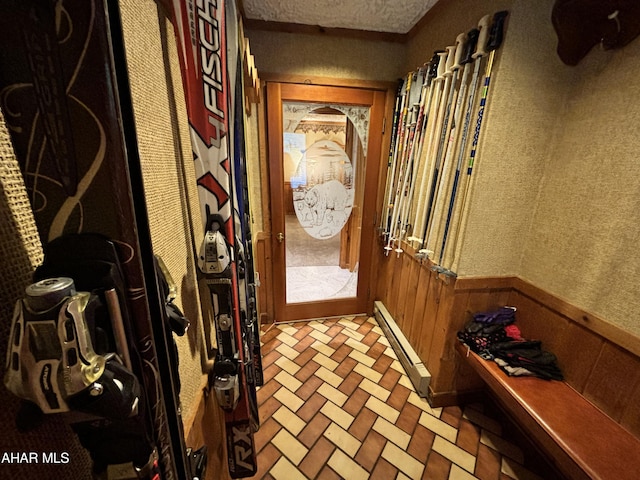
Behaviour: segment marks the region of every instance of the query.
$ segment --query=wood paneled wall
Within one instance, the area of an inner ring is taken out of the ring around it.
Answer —
[[[517,322],[525,338],[536,338],[542,340],[544,348],[556,354],[567,383],[629,431],[640,438],[640,339],[601,319],[579,309],[519,279],[513,279],[513,288],[509,295],[509,304],[517,307]]]
[[[526,338],[543,340],[543,348],[555,354],[569,384],[629,431],[640,437],[640,339],[599,318],[572,305],[516,277],[472,278],[446,278],[432,271],[432,262],[417,260],[412,249],[404,245],[405,251],[398,256],[394,253],[380,260],[376,299],[383,302],[432,375],[429,398],[433,406],[441,406],[460,402],[464,397],[480,390],[483,383],[458,357],[454,349],[457,339],[456,335],[475,312],[489,310],[505,305],[517,306],[516,323]]]
[[[255,269],[259,276],[260,283],[257,287],[256,292],[260,325],[264,324],[273,323],[275,315],[273,302],[272,287],[269,287],[273,279],[271,252],[271,239],[270,234],[263,232],[259,232],[255,237],[254,246],[254,255]]]

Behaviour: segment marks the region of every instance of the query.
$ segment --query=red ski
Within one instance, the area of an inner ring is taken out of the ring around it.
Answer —
[[[251,402],[254,397],[249,390],[247,370],[250,359],[243,330],[236,258],[237,247],[235,225],[231,149],[233,123],[230,122],[232,89],[228,78],[225,0],[174,0],[174,21],[183,77],[202,218],[205,228],[205,235],[200,252],[198,266],[212,296],[218,350],[210,382],[225,413],[229,471],[233,479],[255,475],[257,467],[252,433],[259,423],[251,412]]]

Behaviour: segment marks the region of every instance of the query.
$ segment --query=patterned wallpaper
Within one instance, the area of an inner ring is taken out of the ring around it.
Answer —
[[[167,266],[178,288],[177,304],[192,322],[187,335],[176,338],[179,354],[183,418],[185,422],[192,416],[200,398],[203,377],[201,361],[202,329],[199,294],[197,290],[194,253],[202,233],[189,136],[185,128],[188,123],[173,29],[164,18],[158,22],[158,11],[154,0],[123,0],[120,5],[131,88],[152,241],[155,254],[160,255]],[[163,55],[162,35],[166,36],[167,49]]]

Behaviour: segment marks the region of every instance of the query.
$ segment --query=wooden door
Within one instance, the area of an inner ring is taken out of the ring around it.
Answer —
[[[370,295],[371,257],[374,238],[376,199],[386,92],[376,89],[269,82],[267,86],[267,119],[270,186],[274,308],[276,322],[364,313],[370,310]]]

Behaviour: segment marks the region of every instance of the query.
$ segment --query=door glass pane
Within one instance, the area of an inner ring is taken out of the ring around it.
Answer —
[[[285,218],[286,258],[286,303],[298,303],[356,296],[360,239],[360,220],[365,160],[364,141],[367,136],[369,109],[364,107],[285,102],[283,106]]]

